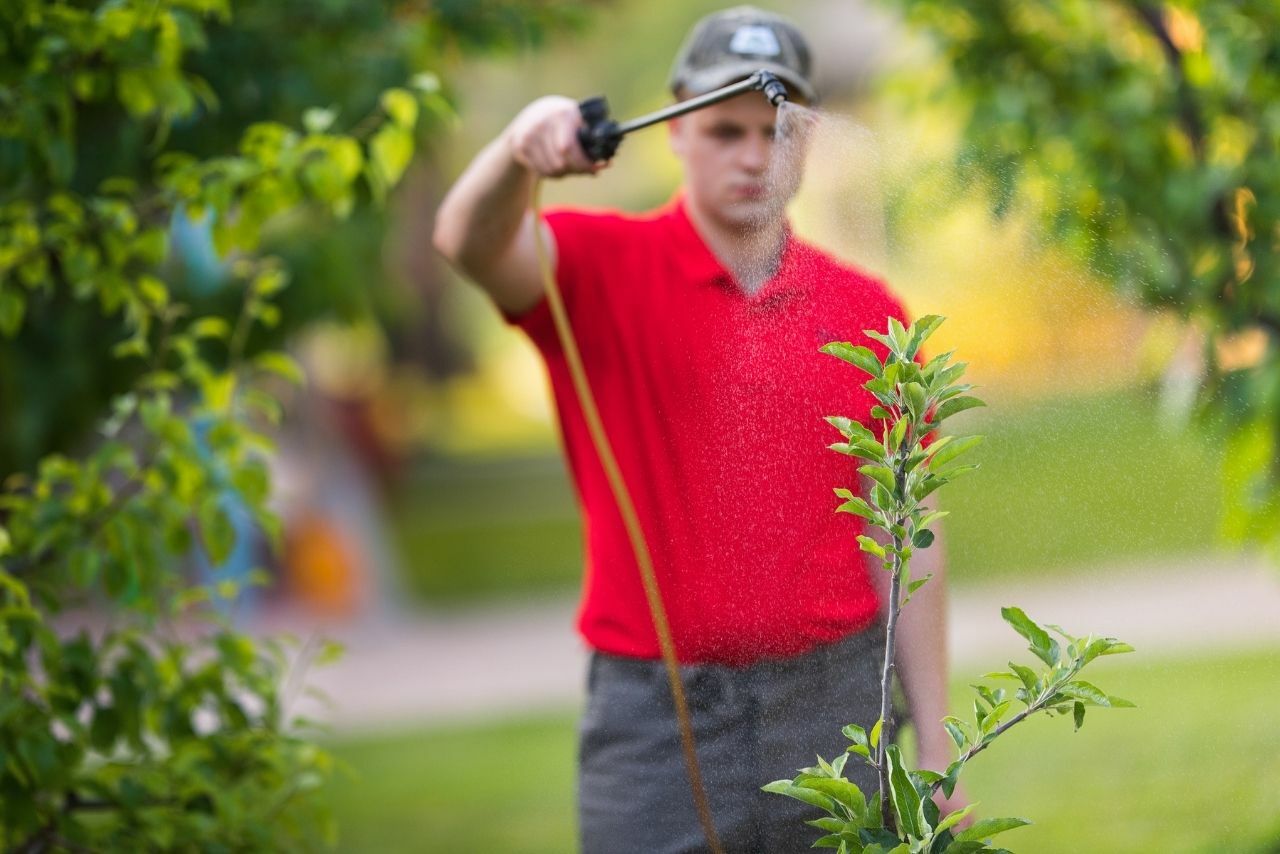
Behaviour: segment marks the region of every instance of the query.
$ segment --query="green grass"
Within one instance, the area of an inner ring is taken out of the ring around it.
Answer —
[[[1147,663],[1136,657],[1103,660],[1090,667],[1103,689],[1138,702],[1138,710],[1092,710],[1078,734],[1066,719],[1034,719],[1017,728],[973,762],[964,784],[984,815],[1018,815],[1035,822],[1000,838],[1011,850],[1041,854],[1120,852],[1131,854],[1186,854],[1230,851],[1261,854],[1280,837],[1275,793],[1280,790],[1280,740],[1274,718],[1280,659],[1271,652]],[[563,714],[516,722],[442,728],[402,736],[342,741],[333,745],[335,752],[359,772],[361,780],[338,783],[333,792],[345,852],[503,851],[556,854],[573,851],[573,718]],[[961,709],[971,695],[962,683],[955,685],[953,707]]]
[[[956,418],[957,432],[986,434],[987,442],[972,454],[983,468],[943,490],[942,503],[952,511],[944,535],[952,580],[959,585],[1011,577],[1021,578],[1090,565],[1108,566],[1155,557],[1211,551],[1220,514],[1215,457],[1203,435],[1161,432],[1154,405],[1149,396],[1129,393],[1016,407],[1000,406]],[[580,528],[575,498],[559,458],[474,461],[434,460],[414,473],[392,517],[413,592],[427,601],[446,603],[479,599],[498,592],[514,595],[576,588],[581,568]]]
[[[564,854],[575,848],[573,823],[575,737],[571,718],[559,715],[496,725],[441,728],[406,736],[337,743],[335,753],[353,767],[359,777],[338,780],[333,789],[343,852],[415,853],[488,851],[527,854]]]
[[[1157,556],[1200,554],[1214,549],[1221,512],[1217,470],[1218,458],[1204,434],[1162,430],[1154,401],[1149,395],[1129,394],[1076,398],[1031,406],[1005,414],[994,408],[954,419],[957,433],[981,433],[988,438],[971,456],[983,467],[941,490],[942,504],[953,513],[945,522],[949,566],[956,583],[1018,577],[1093,564],[1106,567]]]

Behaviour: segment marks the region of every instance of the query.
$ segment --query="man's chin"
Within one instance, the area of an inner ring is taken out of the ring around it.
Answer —
[[[786,220],[786,205],[777,200],[767,198],[761,199],[740,200],[725,206],[722,210],[722,220],[738,229],[757,229]]]

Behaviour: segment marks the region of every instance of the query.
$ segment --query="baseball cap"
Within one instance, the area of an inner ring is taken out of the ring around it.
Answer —
[[[743,79],[760,69],[772,72],[791,89],[811,103],[817,102],[817,93],[809,79],[811,72],[811,53],[804,36],[792,22],[782,16],[744,5],[712,13],[697,22],[683,43],[673,65],[669,83],[672,92],[678,95],[682,89],[689,95],[699,95]]]

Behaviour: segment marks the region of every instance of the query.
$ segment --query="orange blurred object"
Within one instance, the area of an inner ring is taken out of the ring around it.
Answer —
[[[357,612],[363,600],[363,569],[359,564],[358,555],[347,537],[333,520],[320,513],[306,512],[288,526],[284,559],[287,584],[299,603],[311,610],[330,616],[350,616]]]

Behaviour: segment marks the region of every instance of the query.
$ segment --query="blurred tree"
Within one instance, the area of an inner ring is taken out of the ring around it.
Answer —
[[[499,0],[423,3],[412,0],[246,0],[235,4],[235,19],[212,20],[197,31],[182,17],[171,31],[149,38],[129,33],[108,49],[136,64],[120,76],[91,66],[77,70],[69,88],[59,78],[66,57],[52,56],[43,70],[23,66],[30,46],[17,41],[24,3],[6,12],[11,63],[0,86],[0,186],[24,194],[53,177],[75,192],[87,192],[111,175],[146,182],[158,147],[204,157],[234,149],[245,127],[256,121],[299,122],[308,109],[316,122],[350,123],[363,117],[383,89],[409,79],[416,69],[428,66],[445,75],[466,55],[541,45],[553,30],[581,26],[594,0]],[[26,309],[31,319],[11,338],[0,338],[0,411],[11,414],[0,425],[0,472],[31,469],[42,454],[71,447],[106,402],[137,373],[134,367],[97,357],[107,342],[125,334],[118,318],[105,317],[62,291],[40,293]],[[316,213],[304,210],[262,235],[265,247],[288,261],[297,285],[280,295],[283,322],[273,330],[256,329],[249,348],[278,343],[291,331],[322,315],[347,320],[374,313],[395,331],[411,322],[428,325],[436,333],[427,355],[443,374],[465,361],[459,345],[429,312],[405,310],[415,296],[389,286],[381,252],[387,214],[381,209],[362,205],[331,229],[322,246],[313,239]],[[206,257],[207,237],[178,218],[175,224],[186,238],[171,245],[165,278],[197,310],[233,317],[239,302],[234,289],[223,287],[226,269]],[[184,69],[158,81],[146,76],[151,52],[191,44]],[[428,111],[415,134],[428,156],[447,116]],[[99,3],[54,4],[50,16],[62,8],[91,10]],[[24,91],[48,93],[39,111]],[[129,120],[154,110],[158,118],[149,124]],[[104,96],[115,92],[128,114]]]
[[[450,115],[436,78],[399,64],[409,86],[385,88],[360,79],[314,42],[314,89],[305,67],[272,70],[265,46],[290,43],[298,20],[330,14],[331,48],[370,19],[371,3],[244,4],[253,37],[240,38],[227,0],[111,0],[101,3],[12,0],[0,12],[0,525],[0,851],[316,850],[333,841],[333,830],[313,795],[332,769],[327,755],[300,735],[307,724],[290,716],[283,645],[253,640],[215,619],[209,631],[194,631],[213,601],[225,605],[238,597],[241,583],[225,577],[194,587],[184,578],[183,559],[195,547],[220,567],[237,544],[236,514],[245,513],[277,540],[280,522],[268,508],[270,428],[280,420],[279,381],[301,379],[298,365],[265,345],[299,321],[278,303],[289,275],[271,243],[358,215],[365,202],[381,202],[405,174],[419,133]],[[573,4],[505,3],[382,6],[384,30],[365,33],[372,42],[408,37],[419,62],[452,44],[502,43],[512,33],[565,20]],[[290,114],[275,122],[247,100],[232,118],[217,119],[218,89],[194,70],[194,56],[216,42],[241,46],[258,39],[263,69],[221,67],[221,86],[290,93],[265,102]],[[334,107],[303,107],[334,75],[334,64],[347,74],[342,121]],[[221,299],[206,310],[186,273],[202,265],[214,271]],[[86,603],[98,606],[97,627],[74,635],[54,622]]]
[[[1271,0],[1152,2],[1144,0],[894,0],[912,24],[930,36],[950,73],[920,75],[936,97],[966,110],[958,172],[967,183],[989,189],[997,217],[1022,200],[1041,213],[1047,235],[1064,242],[1117,287],[1196,322],[1209,333],[1202,398],[1206,412],[1221,416],[1228,432],[1225,471],[1228,536],[1280,543],[1280,237],[1280,6]]]

